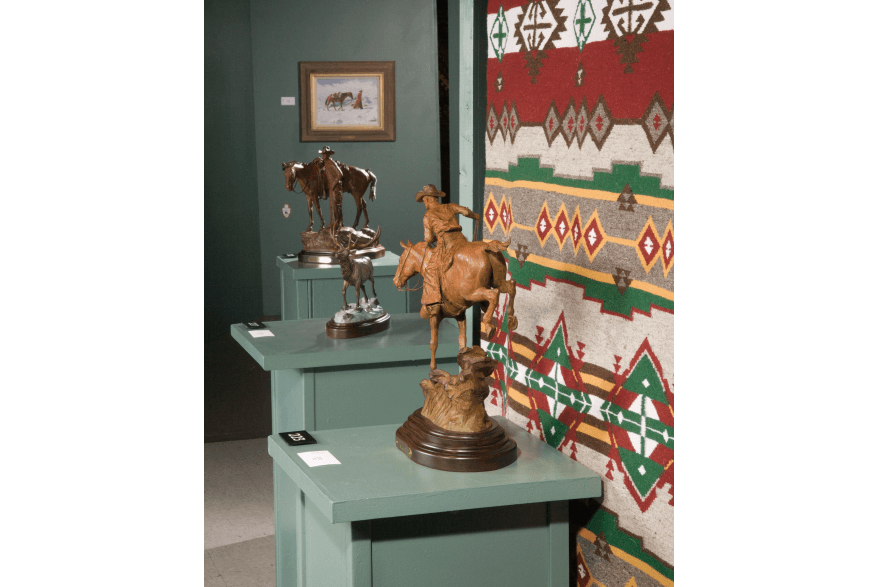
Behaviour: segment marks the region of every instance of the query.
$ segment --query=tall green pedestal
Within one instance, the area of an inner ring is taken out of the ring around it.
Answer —
[[[339,266],[320,266],[305,264],[278,256],[276,262],[280,272],[281,294],[281,320],[290,320],[321,318],[330,318],[342,308],[342,300],[341,292],[343,283]],[[392,282],[399,260],[399,256],[387,251],[383,257],[372,260],[375,289],[382,307],[392,314],[402,314],[419,309],[419,304],[414,308],[409,308],[407,293],[398,291]],[[355,303],[356,292],[348,287],[348,303]],[[367,296],[372,297],[371,284],[367,283]]]
[[[454,473],[425,468],[410,461],[395,447],[394,434],[401,422],[392,425],[314,432],[315,444],[291,448],[279,435],[268,437],[268,449],[275,463],[278,521],[276,537],[286,545],[293,544],[286,536],[298,535],[295,549],[282,548],[277,551],[277,586],[418,587],[461,585],[482,585],[568,587],[570,554],[568,500],[599,496],[602,488],[599,476],[506,420],[495,417],[519,446],[520,453],[515,463],[497,471],[474,473]],[[310,467],[297,453],[328,450],[341,464]]]
[[[255,338],[243,324],[232,325],[231,334],[263,369],[271,371],[272,434],[296,430],[318,431],[404,422],[410,414],[423,405],[423,395],[418,383],[429,376],[429,324],[415,313],[391,315],[389,329],[381,333],[356,339],[330,339],[325,332],[326,319],[298,320],[267,322],[266,326],[273,336]],[[288,477],[274,465],[274,477],[276,548],[278,562],[283,552],[295,552],[295,512],[287,509],[283,518],[282,497],[295,489]],[[457,374],[458,330],[455,323],[445,323],[440,330],[436,355],[438,368]],[[278,585],[296,585],[290,577],[296,574],[287,561],[285,578],[281,584],[281,564],[277,565]]]

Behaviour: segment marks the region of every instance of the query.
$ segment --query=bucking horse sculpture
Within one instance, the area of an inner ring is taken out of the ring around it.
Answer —
[[[338,105],[343,112],[343,106],[344,100],[348,98],[353,101],[353,92],[339,92],[329,95],[326,99],[325,106],[328,111],[330,105],[338,111]]]
[[[506,263],[501,253],[511,242],[483,241],[463,243],[454,254],[454,260],[442,279],[442,302],[438,314],[430,317],[430,329],[431,369],[436,369],[435,355],[438,343],[438,328],[444,317],[457,319],[459,330],[459,343],[461,351],[466,348],[466,326],[465,309],[480,302],[483,315],[482,323],[486,330],[486,338],[491,338],[496,334],[497,326],[493,313],[499,301],[499,293],[509,294],[508,315],[509,330],[515,331],[519,322],[514,314],[514,301],[516,293],[516,281],[506,279]],[[395,286],[402,291],[414,291],[414,289],[404,289],[409,279],[421,271],[426,244],[425,240],[413,245],[410,240],[406,243],[399,241],[404,250],[393,280]]]
[[[320,219],[322,228],[325,224],[318,200],[328,198],[334,186],[329,186],[328,194],[322,181],[321,166],[321,159],[317,158],[308,164],[292,161],[281,163],[286,179],[286,190],[294,191],[295,182],[298,182],[307,199],[309,219],[308,231],[313,230],[313,208],[316,207]],[[356,229],[361,213],[365,218],[365,227],[369,226],[369,218],[364,196],[370,184],[369,199],[374,201],[376,197],[376,176],[368,169],[364,169],[339,163],[338,165],[342,173],[340,194],[344,192],[350,193],[353,197],[357,208],[357,213],[352,227]],[[341,218],[336,221],[341,227]],[[341,209],[339,201],[337,208]]]

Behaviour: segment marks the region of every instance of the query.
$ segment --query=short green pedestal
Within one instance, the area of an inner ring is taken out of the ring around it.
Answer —
[[[314,432],[315,444],[291,448],[277,434],[268,438],[268,449],[281,476],[276,482],[278,519],[276,538],[288,544],[282,537],[297,533],[296,549],[277,550],[277,586],[418,587],[457,585],[482,585],[567,587],[569,579],[570,557],[568,500],[599,496],[602,488],[599,476],[501,417],[494,417],[517,443],[520,453],[515,463],[497,471],[477,473],[452,473],[426,468],[409,461],[395,446],[394,435],[399,424]],[[342,464],[310,467],[296,453],[327,450]]]
[[[330,318],[342,308],[342,280],[339,266],[319,266],[303,264],[296,260],[277,257],[276,263],[280,271],[281,291],[281,320],[293,320],[317,318]],[[382,306],[391,314],[400,314],[409,312],[407,293],[398,291],[392,282],[399,260],[399,256],[387,251],[383,257],[372,260],[376,294]],[[349,287],[347,293],[349,303],[355,303],[356,293]],[[367,296],[372,297],[371,284],[367,283]]]
[[[388,331],[356,339],[330,339],[325,332],[326,319],[267,322],[266,326],[274,336],[254,338],[243,324],[232,325],[231,335],[256,361],[263,369],[271,371],[272,391],[272,430],[273,434],[297,430],[317,431],[403,422],[412,413],[424,404],[419,382],[429,376],[429,325],[415,313],[391,315]],[[455,323],[446,323],[440,330],[436,355],[438,368],[457,374],[458,330]],[[281,520],[278,498],[289,479],[274,464],[275,528],[291,522]],[[276,553],[295,551],[294,523],[287,533],[276,532]]]

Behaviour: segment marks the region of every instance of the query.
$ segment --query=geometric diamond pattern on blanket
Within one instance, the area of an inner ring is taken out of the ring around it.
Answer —
[[[601,95],[591,114],[590,120],[588,124],[588,131],[597,146],[598,150],[602,148],[614,125],[609,109],[603,96]]]
[[[544,201],[537,219],[535,227],[535,232],[539,240],[540,245],[544,247],[549,235],[552,233],[553,224],[547,208],[547,201]]]
[[[643,118],[641,124],[645,130],[653,151],[656,151],[661,142],[670,130],[670,115],[666,106],[658,93],[656,92],[646,110]]]
[[[646,272],[649,272],[654,265],[661,253],[661,242],[657,235],[657,230],[650,215],[648,220],[636,240],[636,250],[640,260]]]
[[[571,232],[570,227],[570,223],[564,202],[562,203],[555,219],[554,224],[554,235],[557,240],[560,249],[562,250],[564,244]]]
[[[576,116],[576,127],[575,131],[579,149],[581,147],[588,132],[588,124],[589,118],[586,100],[582,100]]]
[[[507,237],[513,222],[513,215],[510,201],[507,201],[505,193],[503,194],[500,209],[500,220],[505,236]]]
[[[514,101],[513,100],[509,115],[510,119],[509,124],[509,133],[512,144],[514,144],[515,137],[517,133],[520,126],[520,121]]]
[[[549,148],[561,129],[561,120],[559,116],[557,108],[553,100],[552,101],[542,124]]]
[[[573,243],[575,253],[577,256],[579,248],[583,246],[584,241],[583,237],[581,215],[579,207],[577,206],[572,219],[570,227],[572,243]]]
[[[668,224],[663,235],[661,248],[662,254],[661,258],[663,267],[664,277],[666,278],[673,265],[675,251],[673,235],[672,219]]]
[[[610,454],[625,477],[625,484],[644,513],[656,496],[655,488],[671,480],[674,445],[674,423],[672,403],[672,395],[666,382],[661,375],[661,367],[646,338],[632,360],[630,368],[619,376],[609,398],[610,406],[607,410],[606,426],[612,441],[613,450]]]
[[[483,219],[488,229],[490,234],[492,234],[499,220],[499,211],[493,192],[490,192],[484,207]]]
[[[586,223],[583,231],[584,239],[584,246],[589,261],[593,263],[596,256],[607,242],[606,238],[606,234],[601,224],[597,209],[595,209]]]
[[[519,327],[509,332],[509,295],[501,294],[493,316],[501,326],[489,340],[482,329],[481,346],[498,364],[491,377],[485,406],[489,415],[499,415],[601,476],[604,497],[571,507],[570,575],[577,587],[672,587],[674,578],[674,450],[675,446],[673,336],[675,265],[674,173],[674,37],[672,7],[667,0],[488,0],[481,36],[487,35],[485,162],[482,231],[486,238],[513,242],[504,253],[507,277],[518,283],[514,305]]]
[[[569,148],[576,137],[577,126],[577,115],[574,98],[571,98],[562,119],[560,130]]]
[[[499,130],[499,120],[495,111],[492,104],[489,107],[486,123],[486,128],[488,137],[491,144],[492,144]]]

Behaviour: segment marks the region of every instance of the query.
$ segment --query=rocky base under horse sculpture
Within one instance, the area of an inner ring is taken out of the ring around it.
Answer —
[[[317,231],[308,231],[300,233],[303,249],[298,255],[299,260],[304,263],[330,264],[338,265],[339,261],[335,253],[337,246],[330,227],[326,226]],[[338,240],[344,247],[353,242],[351,257],[360,257],[379,258],[385,256],[385,248],[376,241],[371,246],[366,246],[376,236],[376,231],[366,227],[361,230],[356,230],[350,227],[341,227],[337,234]]]
[[[468,472],[496,470],[513,463],[517,457],[517,445],[496,422],[487,415],[483,403],[489,392],[486,379],[498,364],[479,347],[470,347],[461,351],[456,359],[462,371],[455,377],[443,370],[433,369],[429,378],[420,382],[425,398],[424,407],[415,411],[396,432],[396,446],[408,455],[411,460],[428,467],[447,471]]]
[[[383,331],[389,327],[389,314],[380,305],[376,297],[370,298],[361,298],[358,304],[350,304],[335,314],[333,318],[326,324],[327,334],[332,338],[355,338]]]

